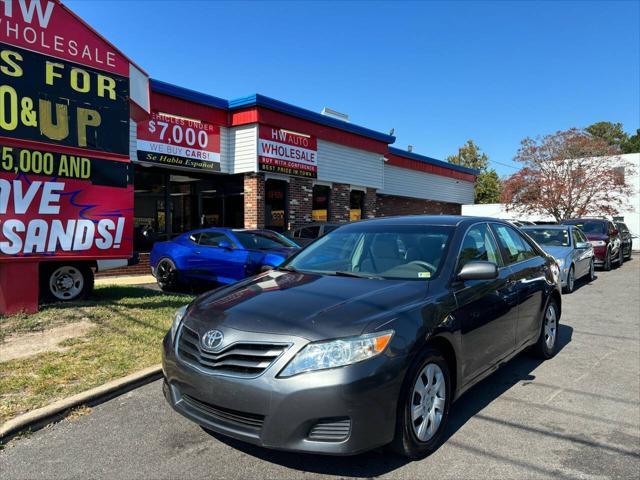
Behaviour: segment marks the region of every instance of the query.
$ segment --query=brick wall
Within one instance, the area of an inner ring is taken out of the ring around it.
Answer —
[[[386,216],[407,215],[432,214],[461,215],[461,205],[452,203],[443,202],[390,195],[378,195],[377,204],[378,216],[382,217]]]
[[[350,221],[350,186],[347,184],[334,183],[331,189],[330,210],[330,222],[343,223]]]
[[[292,176],[290,179],[288,197],[289,201],[288,216],[288,228],[293,229],[312,222],[312,206],[313,184],[312,179]]]
[[[364,218],[374,218],[378,215],[377,202],[377,198],[376,189],[371,188],[367,188],[365,195],[364,204]]]
[[[244,175],[244,228],[264,228],[265,222],[265,182],[264,175],[260,173],[248,173]]]
[[[104,277],[120,276],[131,275],[146,275],[151,274],[149,263],[149,253],[140,253],[140,262],[136,265],[123,267],[106,270],[102,272],[97,272],[96,275],[97,278]]]

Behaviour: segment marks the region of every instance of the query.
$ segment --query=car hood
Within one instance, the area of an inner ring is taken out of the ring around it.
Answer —
[[[227,328],[253,332],[297,336],[314,341],[362,334],[371,323],[370,330],[392,319],[396,311],[425,297],[428,289],[428,282],[381,280],[328,276],[296,272],[271,271],[236,284],[212,291],[197,298],[188,309],[185,322],[192,325],[202,333],[204,329]]]
[[[555,246],[542,246],[543,250],[550,255],[556,259],[564,258],[571,253],[572,249],[571,247]]]

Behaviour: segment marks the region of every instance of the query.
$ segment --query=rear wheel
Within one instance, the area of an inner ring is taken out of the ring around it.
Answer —
[[[573,264],[568,271],[566,285],[565,289],[565,293],[571,293],[574,291],[575,285],[575,270]]]
[[[77,264],[53,263],[48,265],[43,265],[40,277],[40,282],[41,294],[46,301],[71,301],[80,299],[85,297],[92,292],[94,284],[94,273],[88,265]]]
[[[541,333],[535,348],[536,354],[543,359],[551,359],[557,352],[557,347],[559,327],[559,319],[558,308],[555,299],[550,299],[543,314]]]
[[[452,394],[449,368],[445,360],[437,349],[425,349],[412,366],[405,382],[399,403],[396,433],[392,446],[395,451],[401,455],[414,459],[422,458],[433,452],[439,445],[446,427]]]
[[[623,264],[625,259],[624,257],[623,246],[621,245],[619,249],[618,258],[618,267],[621,267]]]
[[[159,261],[155,272],[158,285],[164,291],[177,289],[178,284],[178,271],[174,262],[168,258],[164,258]]]
[[[632,245],[629,245],[628,252],[626,255],[624,255],[625,260],[630,260],[632,255]]]

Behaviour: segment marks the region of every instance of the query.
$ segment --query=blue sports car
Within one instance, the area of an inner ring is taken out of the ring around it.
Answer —
[[[164,290],[171,290],[181,285],[200,284],[204,282],[212,282],[226,284],[235,282],[257,273],[268,267],[277,267],[287,258],[299,250],[299,246],[285,237],[273,231],[218,228],[208,228],[188,232],[168,241],[155,243],[150,256],[150,265],[160,287]]]

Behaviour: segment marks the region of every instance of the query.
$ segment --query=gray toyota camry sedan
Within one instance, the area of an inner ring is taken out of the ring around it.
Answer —
[[[353,454],[388,444],[406,457],[419,458],[432,452],[441,441],[451,405],[460,395],[530,345],[544,359],[556,354],[561,306],[559,271],[555,261],[509,223],[493,219],[438,216],[413,216],[369,220],[342,226],[308,246],[277,269],[204,294],[178,312],[163,345],[164,392],[168,402],[178,412],[208,430],[268,448],[329,454]]]

